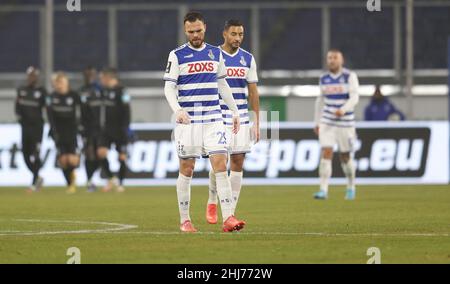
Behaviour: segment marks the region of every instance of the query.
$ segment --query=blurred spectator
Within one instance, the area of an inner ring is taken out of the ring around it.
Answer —
[[[376,121],[397,120],[404,120],[405,118],[404,114],[400,111],[391,103],[389,99],[382,94],[379,86],[376,86],[376,89],[373,96],[372,96],[370,104],[365,108],[365,117],[364,115],[366,121]]]

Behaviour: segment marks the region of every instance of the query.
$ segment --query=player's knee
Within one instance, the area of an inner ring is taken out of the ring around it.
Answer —
[[[127,157],[128,156],[124,153],[121,153],[119,156],[119,160],[122,162],[126,161]]]
[[[70,165],[73,167],[77,167],[79,164],[80,159],[78,155],[74,155],[70,157]]]
[[[226,165],[216,165],[215,169],[214,167],[214,171],[215,173],[226,172],[227,170],[227,169]]]
[[[327,159],[331,160],[333,156],[333,149],[331,148],[323,148],[322,151],[322,157],[323,159]]]
[[[194,172],[195,163],[190,160],[192,159],[187,159],[189,160],[181,160],[180,165],[180,173],[185,176],[190,177],[192,177]]]
[[[107,157],[108,150],[106,149],[108,148],[99,148],[97,151],[97,155],[99,159],[103,159]]]
[[[180,168],[180,173],[185,176],[188,177],[192,177],[194,172],[194,169],[190,167],[183,167],[185,168]]]
[[[350,154],[348,153],[341,153],[340,156],[340,161],[343,163],[348,163],[348,162],[350,159]]]
[[[86,160],[92,161],[96,160],[97,154],[94,148],[92,147],[88,147],[85,152],[85,156]]]
[[[226,160],[222,161],[221,159],[220,161],[216,161],[216,162],[212,164],[212,167],[215,173],[222,172],[223,172],[227,171],[227,167]]]
[[[211,165],[214,172],[222,172],[227,170],[227,156],[225,155],[211,155],[210,158]]]
[[[243,171],[243,165],[245,157],[245,155],[241,154],[237,155],[233,155],[231,156],[230,167],[232,171],[239,172]]]
[[[67,159],[66,155],[61,155],[58,159],[58,163],[60,167],[64,169],[65,168],[67,167],[68,163],[67,164]]]

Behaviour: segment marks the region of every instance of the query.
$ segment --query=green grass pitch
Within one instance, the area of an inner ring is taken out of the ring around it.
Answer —
[[[86,193],[84,188],[80,188],[77,194],[68,196],[63,188],[50,188],[36,194],[26,194],[22,188],[0,188],[0,263],[66,263],[69,258],[66,254],[68,247],[78,247],[81,252],[81,263],[310,263],[367,263],[367,249],[375,246],[381,250],[381,263],[450,263],[450,186],[412,186],[360,186],[355,201],[345,201],[343,187],[331,187],[329,199],[325,201],[312,200],[312,195],[317,187],[297,186],[276,186],[244,187],[238,207],[237,215],[247,221],[247,227],[240,233],[221,233],[221,225],[207,225],[205,219],[206,187],[194,187],[192,191],[191,217],[200,234],[183,234],[178,232],[178,212],[175,187],[143,188],[130,188],[126,193]]]

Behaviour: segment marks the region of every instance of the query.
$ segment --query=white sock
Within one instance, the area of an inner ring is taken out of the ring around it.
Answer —
[[[233,206],[232,193],[230,182],[228,177],[227,172],[220,172],[215,174],[216,177],[217,191],[221,207],[222,214],[223,220],[224,221],[229,217],[232,215]]]
[[[347,189],[355,190],[355,172],[356,170],[352,158],[350,158],[347,163],[341,163],[341,166],[344,173],[347,178]]]
[[[326,193],[328,193],[328,191],[329,181],[332,174],[332,161],[328,159],[324,159],[322,158],[320,162],[319,169],[320,185],[320,189]]]
[[[189,210],[190,204],[190,196],[191,190],[190,185],[192,177],[188,177],[183,175],[180,173],[178,178],[177,181],[177,194],[178,202],[180,217],[180,222],[181,224],[188,220],[190,220]]]
[[[243,176],[243,172],[240,172],[230,171],[230,181],[232,192],[233,202],[232,213],[234,216],[237,205],[241,189],[242,182]]]
[[[216,177],[214,171],[211,169],[209,172],[209,195],[208,204],[217,204],[217,192]]]

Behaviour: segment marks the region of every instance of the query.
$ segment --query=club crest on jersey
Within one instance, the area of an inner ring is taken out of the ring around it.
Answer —
[[[41,92],[39,91],[35,91],[34,94],[34,98],[38,99],[39,98],[41,97]]]
[[[66,103],[69,105],[72,105],[73,103],[73,99],[69,97],[69,98],[66,99]]]
[[[209,58],[212,60],[216,59],[215,58],[215,57],[211,49],[210,49],[208,53]]]
[[[248,65],[247,64],[246,60],[245,60],[244,56],[241,56],[240,60],[240,64],[244,66]]]
[[[116,98],[115,97],[115,93],[114,92],[110,92],[109,94],[109,98],[112,99]]]

